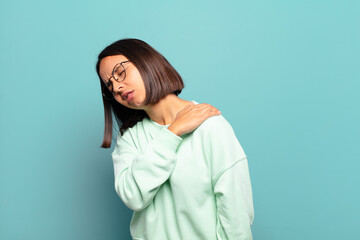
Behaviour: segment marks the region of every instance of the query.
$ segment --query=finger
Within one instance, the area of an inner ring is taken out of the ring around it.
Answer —
[[[212,111],[219,111],[219,109],[213,106],[211,106]]]
[[[205,119],[206,119],[212,116],[219,115],[222,113],[218,110],[208,110],[206,111],[201,111],[200,116],[204,117],[202,118]]]
[[[200,104],[198,104],[194,106],[193,107],[197,110],[201,110],[205,108],[209,108],[211,105],[204,103]]]
[[[210,109],[215,110],[213,109],[219,110],[217,108],[209,104],[205,104],[203,106],[208,108],[209,109]]]
[[[205,112],[212,111],[210,112],[217,111],[218,111],[218,109],[210,105],[206,105],[208,106],[205,106],[197,110],[202,110],[200,111]]]

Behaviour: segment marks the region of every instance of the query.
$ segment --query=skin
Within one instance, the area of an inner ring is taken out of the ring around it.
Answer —
[[[209,117],[222,114],[219,110],[213,106],[205,103],[199,104],[195,104],[191,101],[184,100],[173,94],[169,94],[164,98],[155,104],[144,105],[146,94],[144,83],[139,72],[133,63],[129,62],[123,64],[126,71],[126,78],[120,83],[116,81],[112,78],[109,80],[115,65],[121,62],[128,60],[125,56],[121,55],[107,56],[101,60],[99,68],[100,77],[105,84],[109,84],[109,90],[114,92],[114,96],[115,100],[124,106],[133,109],[144,110],[152,120],[162,125],[171,124],[167,129],[179,136],[190,132],[197,128],[203,122]],[[134,90],[133,95],[133,99],[129,102],[121,98],[121,93]]]

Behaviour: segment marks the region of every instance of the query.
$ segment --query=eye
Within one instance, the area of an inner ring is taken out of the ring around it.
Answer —
[[[125,77],[126,74],[124,66],[121,64],[120,64],[115,68],[114,73],[113,75],[116,81],[122,81]]]
[[[114,77],[118,80],[123,78],[125,73],[125,70],[120,67],[119,68],[114,75],[116,76]]]

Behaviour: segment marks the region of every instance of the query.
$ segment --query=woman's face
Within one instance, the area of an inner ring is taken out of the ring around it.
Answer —
[[[114,95],[115,100],[124,106],[133,109],[142,109],[143,103],[145,100],[146,92],[143,80],[139,72],[133,63],[128,60],[125,56],[121,55],[117,55],[113,56],[109,56],[102,59],[99,66],[99,70],[100,76],[102,80],[108,88]],[[119,82],[114,79],[120,77],[125,76],[125,80]],[[123,62],[125,61],[129,61],[122,64],[123,68],[125,71],[125,75],[123,75],[122,69],[119,63]],[[132,92],[126,96],[122,94],[130,92]],[[112,74],[114,70],[115,74],[113,76]]]

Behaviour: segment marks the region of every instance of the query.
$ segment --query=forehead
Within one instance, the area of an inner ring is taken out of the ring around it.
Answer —
[[[121,62],[129,60],[124,56],[122,55],[116,55],[114,56],[109,56],[104,58],[100,61],[99,68],[99,73],[102,80],[106,83],[110,77],[115,66],[117,64]]]

